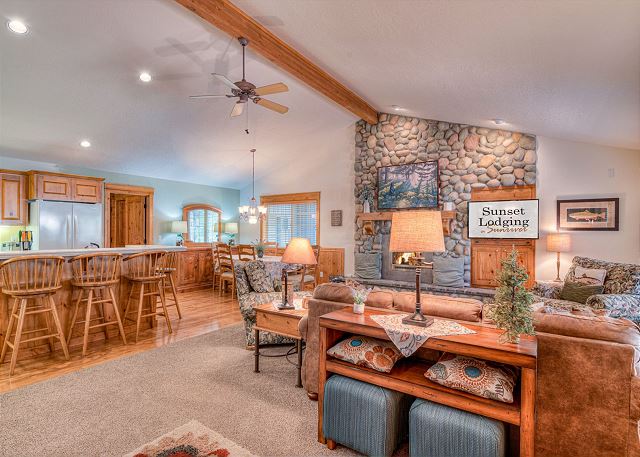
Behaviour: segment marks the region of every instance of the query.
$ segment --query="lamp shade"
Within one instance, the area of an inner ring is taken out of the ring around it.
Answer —
[[[186,233],[188,230],[188,226],[187,221],[172,221],[171,224],[171,233]]]
[[[440,211],[402,211],[393,213],[392,220],[389,250],[392,252],[441,252],[445,251],[442,220]]]
[[[230,234],[237,234],[238,232],[238,223],[236,222],[227,222],[225,225],[225,233]]]
[[[567,233],[551,233],[547,235],[547,251],[552,252],[569,252],[571,249],[571,236]]]
[[[284,263],[292,264],[313,265],[318,262],[308,239],[304,238],[292,238],[283,253],[281,261]]]

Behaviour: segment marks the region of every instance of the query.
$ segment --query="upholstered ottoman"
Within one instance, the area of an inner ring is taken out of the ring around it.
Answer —
[[[489,418],[428,401],[417,399],[411,406],[409,416],[409,455],[417,457],[459,457],[463,456],[484,457],[504,457],[506,452],[506,431],[503,423]]]
[[[324,391],[323,430],[325,438],[369,456],[391,456],[398,445],[407,436],[408,416],[413,397],[339,375],[333,375],[326,382]]]

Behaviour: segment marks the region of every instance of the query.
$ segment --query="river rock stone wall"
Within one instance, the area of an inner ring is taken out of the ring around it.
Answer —
[[[382,113],[376,126],[361,120],[356,124],[355,141],[355,178],[354,195],[356,199],[356,212],[363,212],[362,191],[366,187],[376,192],[377,184],[377,169],[385,166],[437,160],[439,164],[439,199],[441,207],[444,202],[453,202],[457,212],[455,226],[450,236],[445,238],[446,255],[465,256],[465,282],[470,283],[470,242],[467,236],[467,203],[471,198],[471,190],[504,186],[536,184],[536,137],[522,133]],[[356,222],[355,236],[356,252],[382,252],[382,235],[390,232],[390,222],[376,222],[376,234],[371,236],[364,233],[362,223]],[[376,199],[373,197],[371,211],[376,211]]]

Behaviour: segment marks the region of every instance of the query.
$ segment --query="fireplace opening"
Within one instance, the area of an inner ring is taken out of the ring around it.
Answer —
[[[414,269],[418,262],[421,253],[411,252],[399,252],[395,253],[392,253],[392,269]]]

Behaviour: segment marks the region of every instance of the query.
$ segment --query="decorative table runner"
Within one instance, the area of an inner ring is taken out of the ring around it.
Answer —
[[[372,315],[371,318],[385,330],[390,339],[402,354],[407,357],[414,353],[429,337],[453,335],[474,334],[475,332],[454,321],[435,319],[432,325],[426,327],[422,327],[402,324],[402,320],[407,314],[387,314],[383,315]]]

